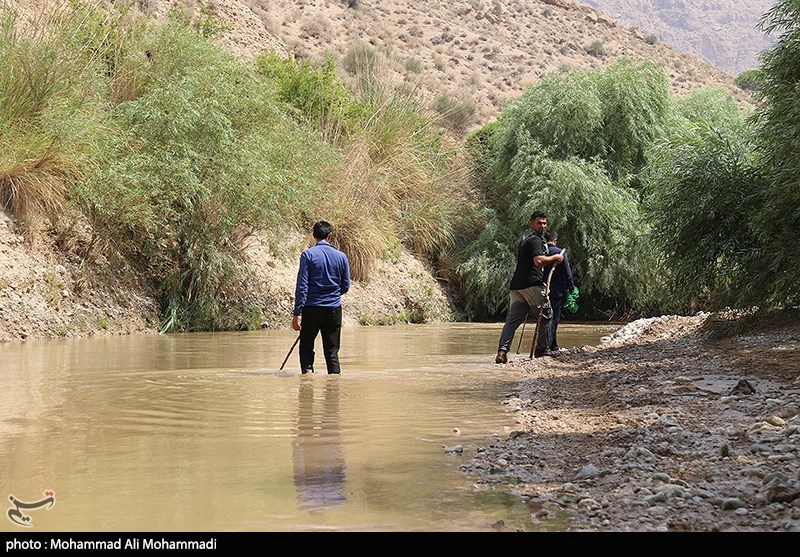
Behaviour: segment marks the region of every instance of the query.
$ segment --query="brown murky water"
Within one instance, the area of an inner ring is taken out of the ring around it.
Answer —
[[[44,490],[54,490],[56,505],[27,510],[32,531],[188,531],[485,531],[502,519],[507,528],[531,530],[530,509],[502,493],[476,491],[459,467],[467,453],[495,433],[502,435],[515,425],[500,400],[514,388],[493,360],[501,324],[454,324],[351,328],[343,329],[342,376],[299,375],[296,349],[282,373],[278,370],[296,335],[291,331],[140,336],[27,342],[0,346],[0,473],[3,497],[31,503],[45,499]],[[561,347],[598,343],[600,337],[619,328],[619,324],[562,324],[558,332]],[[0,531],[20,531],[3,510]],[[466,454],[449,454],[444,447],[463,445]]]

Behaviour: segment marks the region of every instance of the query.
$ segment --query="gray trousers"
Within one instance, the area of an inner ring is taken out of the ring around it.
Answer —
[[[498,350],[506,353],[510,351],[515,333],[519,326],[526,320],[526,316],[535,324],[541,308],[542,314],[535,352],[540,353],[546,351],[549,345],[551,324],[553,313],[544,286],[535,286],[520,290],[511,290],[509,307],[505,323],[500,337]]]

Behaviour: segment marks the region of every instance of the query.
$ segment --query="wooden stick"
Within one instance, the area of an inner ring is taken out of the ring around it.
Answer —
[[[281,372],[282,371],[292,352],[299,341],[300,339],[300,335],[298,335],[292,346],[286,356],[286,357],[280,367]]]
[[[527,322],[529,314],[529,312],[527,312],[525,318],[520,335],[516,352],[516,354],[519,354],[519,352],[523,338],[525,329],[525,326]]]

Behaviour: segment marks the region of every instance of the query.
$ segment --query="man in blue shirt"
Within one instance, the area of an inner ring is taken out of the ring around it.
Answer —
[[[313,236],[316,243],[301,253],[296,286],[292,328],[300,333],[299,353],[301,370],[303,374],[314,372],[314,347],[317,335],[321,332],[324,355],[328,374],[340,374],[340,366],[338,357],[342,319],[341,296],[350,289],[350,271],[349,262],[345,254],[329,245],[334,226],[325,221],[318,221],[313,228]]]
[[[553,313],[550,332],[548,350],[553,351],[558,351],[557,330],[566,300],[567,294],[573,290],[575,286],[572,273],[566,252],[557,246],[558,234],[554,231],[547,231],[544,236],[547,242],[548,255],[563,254],[563,261],[554,268],[550,284],[549,298]],[[549,275],[553,264],[549,264],[543,271],[545,277]]]

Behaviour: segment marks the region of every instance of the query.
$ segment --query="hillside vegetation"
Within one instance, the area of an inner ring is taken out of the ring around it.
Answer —
[[[250,58],[220,45],[234,35],[221,7],[177,8],[150,16],[131,6],[105,7],[76,1],[42,10],[4,8],[0,41],[0,195],[11,224],[31,246],[44,237],[69,259],[68,273],[36,273],[31,282],[58,313],[76,294],[115,281],[121,289],[134,288],[156,301],[160,331],[248,329],[288,324],[293,270],[311,224],[322,217],[335,223],[337,244],[348,254],[358,286],[376,297],[392,292],[382,304],[360,305],[349,321],[370,324],[462,318],[493,319],[503,316],[517,239],[533,209],[544,209],[569,251],[582,296],[580,318],[622,317],[733,306],[797,303],[796,250],[784,240],[796,232],[796,171],[791,149],[793,105],[792,56],[797,15],[788,3],[770,13],[765,31],[781,35],[764,68],[753,75],[757,106],[741,100],[748,95],[727,82],[716,87],[677,88],[670,66],[654,59],[585,52],[599,63],[580,69],[567,64],[545,73],[483,125],[471,102],[453,91],[435,94],[409,75],[423,73],[417,62],[365,40],[354,44],[339,58],[332,52],[309,58],[279,49],[255,50]],[[325,3],[329,9],[398,13],[393,6]],[[10,295],[26,285],[6,279],[3,295],[17,309],[26,299]],[[406,272],[404,280],[387,273],[392,268]],[[64,325],[58,334],[77,334]]]

